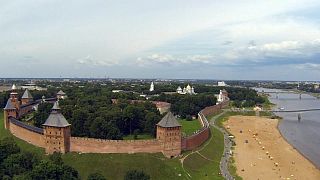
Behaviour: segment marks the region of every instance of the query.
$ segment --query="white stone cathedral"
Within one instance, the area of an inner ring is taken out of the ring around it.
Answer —
[[[194,91],[194,87],[191,87],[188,83],[187,87],[184,87],[183,89],[179,86],[176,91],[178,94],[188,94],[192,95],[196,94]]]

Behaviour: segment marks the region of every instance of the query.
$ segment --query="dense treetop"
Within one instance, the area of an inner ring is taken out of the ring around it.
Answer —
[[[75,180],[80,179],[79,174],[75,169],[63,163],[62,159],[60,154],[56,154],[50,155],[48,159],[42,159],[38,156],[34,154],[29,152],[21,151],[15,142],[13,138],[5,138],[0,141],[0,179],[8,179],[41,180],[51,179],[62,180]]]

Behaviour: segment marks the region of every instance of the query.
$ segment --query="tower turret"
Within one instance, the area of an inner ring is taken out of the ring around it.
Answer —
[[[33,98],[29,90],[27,89],[26,89],[21,99],[21,103],[24,105],[25,104],[27,104],[33,101]]]
[[[18,97],[17,88],[15,84],[14,83],[11,89],[10,97],[11,103],[17,108],[15,109],[19,109],[20,107],[20,103],[18,99]]]
[[[171,112],[168,112],[163,118],[157,125],[157,139],[161,142],[163,147],[162,152],[165,156],[171,158],[180,155],[181,151],[181,126],[178,122],[177,120]]]
[[[61,90],[57,93],[57,97],[58,101],[60,99],[64,99],[68,96],[65,95],[67,94],[65,93]]]
[[[17,118],[18,114],[17,115],[17,110],[13,103],[12,103],[11,99],[8,99],[7,103],[4,109],[4,123],[5,129],[9,129],[9,118],[12,117]]]
[[[44,133],[46,148],[46,153],[51,154],[55,152],[65,153],[70,151],[70,135],[71,137],[70,130],[70,125],[62,114],[61,115],[60,108],[58,102],[55,102],[51,112],[48,118],[44,124],[43,123],[44,129]]]

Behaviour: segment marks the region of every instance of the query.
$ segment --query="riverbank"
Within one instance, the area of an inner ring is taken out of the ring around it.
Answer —
[[[278,123],[278,119],[271,119],[263,117],[247,116],[231,116],[224,124],[228,131],[235,136],[235,141],[236,145],[233,153],[237,170],[237,174],[245,179],[288,179],[286,178],[295,179],[320,179],[320,171],[294,148],[284,140],[277,128]]]

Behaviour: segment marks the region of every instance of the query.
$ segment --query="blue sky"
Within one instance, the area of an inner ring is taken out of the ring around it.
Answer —
[[[5,1],[0,0],[0,58],[1,66],[0,77],[105,77],[162,78],[238,79],[287,80],[320,80],[320,6],[320,1],[314,0],[307,0],[303,1],[293,0],[244,1],[238,0],[215,1],[209,0],[194,1],[182,0],[164,0],[160,1],[146,0],[121,0],[117,1],[99,0],[72,0],[68,1],[56,0]]]

